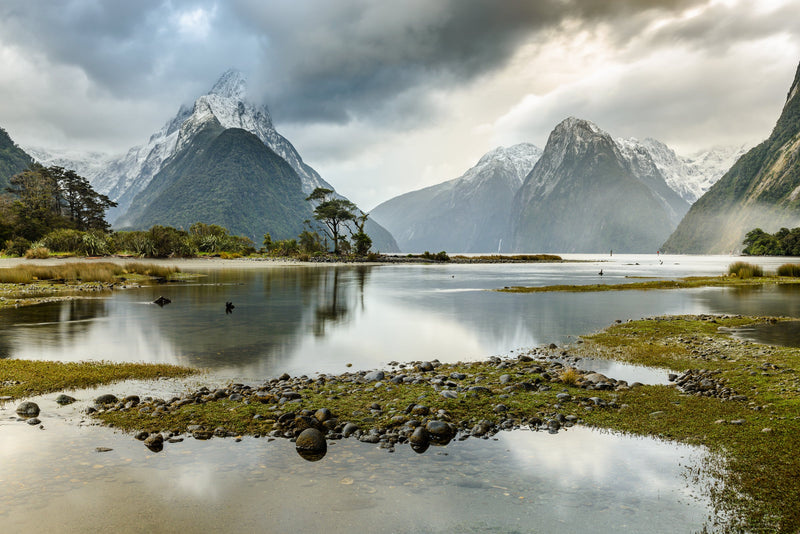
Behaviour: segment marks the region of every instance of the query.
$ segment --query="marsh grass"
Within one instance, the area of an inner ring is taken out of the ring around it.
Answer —
[[[756,278],[765,276],[763,270],[760,266],[740,261],[731,264],[728,269],[728,273],[742,279]]]
[[[163,377],[177,377],[186,376],[198,371],[189,368],[163,364],[92,362],[74,362],[70,363],[8,359],[0,359],[0,396],[8,396],[19,398],[32,396],[69,389],[92,387],[117,381],[132,379],[157,379]]]
[[[570,367],[561,372],[559,376],[561,383],[571,386],[575,386],[581,376],[577,369]]]
[[[43,246],[36,246],[29,249],[25,252],[25,258],[30,259],[45,259],[50,257],[50,250]]]
[[[122,265],[109,262],[69,263],[55,265],[20,265],[16,267],[0,269],[0,283],[30,283],[38,281],[95,282],[110,283],[116,281],[122,277],[132,274],[152,277],[167,278],[181,271],[177,267],[133,262]]]
[[[777,270],[777,275],[780,277],[800,277],[800,264],[784,264],[779,266]]]

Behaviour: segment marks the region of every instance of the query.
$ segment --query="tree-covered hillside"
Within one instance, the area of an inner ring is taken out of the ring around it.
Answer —
[[[312,218],[312,209],[302,192],[300,178],[290,166],[254,135],[242,129],[223,129],[216,120],[207,124],[190,142],[166,164],[145,189],[136,196],[126,217],[127,226],[143,229],[158,224],[187,228],[198,221],[223,226],[235,234],[249,237],[257,243],[261,242],[263,235],[269,233],[276,239],[294,238],[303,231],[303,222]]]

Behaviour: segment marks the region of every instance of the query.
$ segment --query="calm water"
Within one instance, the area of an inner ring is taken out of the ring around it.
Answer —
[[[0,529],[5,532],[82,531],[109,528],[123,532],[214,529],[268,532],[332,531],[419,532],[610,532],[685,532],[700,529],[710,512],[701,487],[691,486],[684,476],[705,454],[702,449],[575,428],[555,435],[525,431],[499,434],[496,441],[471,439],[419,455],[404,446],[392,454],[352,440],[334,443],[325,459],[309,464],[296,455],[290,442],[260,439],[195,441],[190,438],[155,455],[129,436],[81,422],[80,411],[98,391],[77,391],[81,403],[62,409],[50,394],[39,399],[44,430],[15,421],[11,403],[0,408]],[[797,289],[706,290],[515,295],[484,291],[505,286],[637,281],[637,277],[669,277],[723,273],[731,257],[613,256],[583,263],[531,265],[488,265],[305,267],[271,266],[210,270],[197,282],[114,292],[111,296],[0,312],[0,353],[3,357],[73,361],[91,359],[180,363],[211,369],[203,381],[260,380],[282,373],[307,374],[384,366],[387,362],[437,358],[443,361],[481,359],[491,355],[509,355],[547,342],[564,343],[620,320],[673,313],[736,313],[800,316]],[[102,388],[119,395],[150,390],[165,396],[191,387],[182,382],[164,381],[154,384],[124,383]],[[594,368],[618,378],[631,369],[596,362]],[[162,308],[150,303],[162,294],[173,302]],[[782,258],[761,261],[768,269],[785,262]],[[236,304],[232,314],[224,313],[227,300]],[[110,447],[112,452],[97,453],[95,447]]]

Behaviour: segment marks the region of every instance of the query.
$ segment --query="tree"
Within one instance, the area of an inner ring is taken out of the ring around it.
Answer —
[[[334,253],[338,255],[340,253],[341,235],[343,229],[347,227],[347,223],[354,221],[358,218],[356,214],[358,210],[354,204],[348,200],[334,197],[332,190],[325,188],[316,188],[305,200],[317,203],[314,212],[314,218],[323,224],[323,229],[331,239],[334,244]]]
[[[360,256],[366,256],[372,245],[372,240],[364,231],[364,227],[369,214],[365,213],[356,219],[358,219],[357,227],[358,231],[352,236],[355,247],[356,254]]]
[[[95,230],[107,230],[109,225],[105,219],[105,213],[108,208],[118,205],[106,196],[95,192],[88,181],[74,172],[57,166],[47,167],[34,163],[26,170],[12,177],[7,191],[14,196],[13,213],[15,221],[15,234],[33,240],[56,228],[74,228],[82,231]]]

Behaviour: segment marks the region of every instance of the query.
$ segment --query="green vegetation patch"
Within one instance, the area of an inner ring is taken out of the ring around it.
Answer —
[[[749,277],[745,278],[733,276],[718,276],[714,277],[686,277],[676,280],[655,280],[640,282],[612,284],[558,285],[541,286],[535,287],[511,286],[494,290],[499,292],[514,293],[567,292],[589,292],[612,291],[682,289],[708,287],[732,287],[777,285],[782,284],[787,285],[800,283],[800,278],[777,276]]]
[[[60,362],[7,359],[0,359],[0,396],[19,398],[32,396],[69,389],[93,387],[121,380],[136,379],[157,379],[163,377],[177,377],[186,376],[197,371],[189,368],[163,364],[87,362],[64,363]]]

